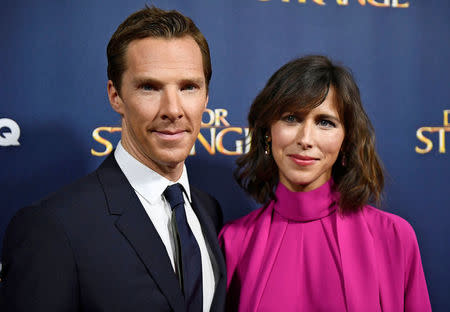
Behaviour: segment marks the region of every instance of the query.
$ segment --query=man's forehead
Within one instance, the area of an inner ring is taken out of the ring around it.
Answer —
[[[126,55],[127,63],[131,65],[134,63],[172,63],[178,66],[181,64],[190,64],[194,66],[203,65],[202,53],[196,41],[190,36],[185,36],[180,38],[170,38],[150,37],[134,40],[130,42],[127,48]]]

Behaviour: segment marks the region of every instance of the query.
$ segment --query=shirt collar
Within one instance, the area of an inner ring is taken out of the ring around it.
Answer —
[[[187,198],[191,203],[190,189],[186,167],[183,163],[183,169],[182,174],[178,181],[173,182],[164,177],[140,162],[125,150],[120,140],[114,153],[115,158],[119,166],[134,190],[142,196],[152,204],[153,204],[161,200],[163,192],[168,186],[179,182],[183,187],[186,193]]]

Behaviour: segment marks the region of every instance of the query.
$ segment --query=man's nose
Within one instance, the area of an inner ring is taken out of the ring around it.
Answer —
[[[161,106],[160,110],[162,119],[168,119],[174,121],[183,117],[184,113],[182,107],[181,99],[178,90],[171,89],[167,89],[163,91],[161,102]]]

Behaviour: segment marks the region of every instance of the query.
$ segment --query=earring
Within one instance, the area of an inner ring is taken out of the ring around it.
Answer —
[[[270,155],[270,151],[269,136],[267,135],[265,135],[265,144],[264,153],[267,157],[268,156]]]
[[[345,154],[342,154],[341,160],[341,164],[344,168],[345,167],[347,162],[346,163],[346,158]]]

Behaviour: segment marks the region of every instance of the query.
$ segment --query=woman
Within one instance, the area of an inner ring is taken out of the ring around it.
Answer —
[[[367,203],[379,201],[384,182],[382,168],[375,149],[373,128],[362,106],[358,88],[349,72],[344,68],[333,64],[324,56],[308,56],[290,62],[279,69],[271,78],[252,104],[248,118],[251,136],[251,150],[237,161],[236,180],[248,193],[265,206],[244,217],[226,225],[219,236],[227,262],[228,286],[227,304],[230,311],[349,311],[353,312],[384,311],[431,311],[429,299],[416,238],[413,230],[407,222],[399,217],[372,207]]]

